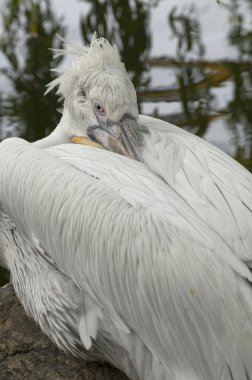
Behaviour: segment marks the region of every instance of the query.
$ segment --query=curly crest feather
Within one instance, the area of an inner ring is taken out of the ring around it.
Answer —
[[[52,49],[55,53],[54,58],[64,55],[64,56],[71,55],[75,56],[76,58],[69,67],[64,68],[62,71],[56,69],[54,70],[60,74],[59,77],[54,80],[47,85],[47,89],[45,93],[46,94],[58,86],[57,94],[59,94],[64,98],[66,98],[71,89],[73,84],[82,74],[87,72],[91,73],[99,71],[108,71],[117,72],[124,76],[127,76],[124,64],[121,61],[117,48],[113,46],[104,38],[98,38],[94,35],[90,45],[79,45],[71,43],[67,43],[64,39],[63,49]]]

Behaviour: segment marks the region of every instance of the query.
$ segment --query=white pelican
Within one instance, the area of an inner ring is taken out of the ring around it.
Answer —
[[[51,135],[35,143],[37,146],[44,147],[70,142],[73,136],[87,136],[107,149],[142,161],[151,171],[157,175],[181,197],[181,201],[188,203],[197,216],[208,224],[231,248],[234,254],[249,265],[252,265],[252,175],[238,163],[226,154],[200,138],[164,121],[138,114],[135,90],[120,59],[117,49],[112,47],[105,39],[101,38],[92,41],[90,47],[70,45],[70,53],[78,56],[73,62],[58,78],[48,85],[48,92],[58,85],[58,93],[64,100],[64,109],[62,119],[57,127]],[[68,54],[68,49],[58,52],[58,54]],[[80,144],[82,139],[77,139]]]
[[[75,354],[108,360],[121,369],[133,380],[235,380],[252,379],[252,339],[251,246],[251,175],[226,155],[202,140],[164,122],[143,116],[138,117],[135,92],[116,51],[103,38],[92,42],[91,48],[76,48],[79,58],[49,88],[59,85],[59,91],[65,100],[62,120],[52,135],[32,145],[17,139],[10,139],[0,144],[0,177],[0,197],[3,208],[12,219],[1,213],[0,226],[0,257],[11,270],[14,287],[27,312],[38,322],[43,330],[62,348]],[[136,159],[142,162],[91,147],[64,145],[49,148],[44,151],[37,148],[52,146],[86,134],[92,139],[110,150]]]

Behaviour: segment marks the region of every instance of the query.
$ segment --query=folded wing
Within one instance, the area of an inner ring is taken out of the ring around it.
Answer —
[[[183,198],[162,180],[145,168],[142,164],[114,154],[89,147],[61,146],[43,151],[19,139],[12,139],[0,144],[0,160],[5,159],[6,165],[0,166],[0,198],[4,208],[27,239],[31,236],[39,241],[42,249],[48,253],[58,268],[80,288],[84,290],[103,313],[111,318],[117,331],[124,337],[127,353],[139,368],[145,368],[144,358],[136,353],[134,345],[138,339],[146,351],[152,355],[154,372],[149,379],[155,378],[158,365],[165,369],[164,379],[209,379],[240,380],[252,378],[252,370],[249,361],[252,350],[252,336],[251,315],[252,305],[250,284],[252,280],[249,268],[233,254],[228,244],[196,214]],[[85,345],[90,345],[89,337],[96,337],[96,319],[86,314],[86,319],[80,323],[80,335]]]

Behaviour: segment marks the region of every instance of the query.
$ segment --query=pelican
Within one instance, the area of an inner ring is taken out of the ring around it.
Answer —
[[[0,144],[0,191],[1,208],[0,221],[0,259],[11,271],[14,288],[26,311],[61,349],[86,358],[107,360],[122,370],[133,380],[252,380],[252,341],[251,240],[250,236],[252,201],[251,190],[251,175],[232,159],[206,142],[171,125],[152,118],[138,115],[135,92],[117,52],[105,39],[96,39],[89,47],[75,48],[74,53],[79,56],[47,90],[59,86],[59,92],[64,98],[64,109],[60,124],[50,136],[33,144],[17,139],[8,139]],[[87,143],[87,136],[93,146],[66,144],[72,141]]]
[[[198,218],[204,220],[230,247],[235,255],[251,266],[252,256],[251,248],[252,244],[252,178],[250,173],[238,163],[222,151],[200,138],[182,129],[161,120],[138,114],[136,95],[135,89],[129,78],[116,48],[111,46],[103,37],[96,40],[94,36],[90,47],[67,44],[65,49],[57,51],[57,54],[72,54],[76,57],[71,66],[66,68],[59,77],[49,84],[47,93],[57,87],[57,92],[64,100],[64,106],[63,115],[59,124],[51,135],[34,143],[42,148],[72,141],[82,144],[98,144],[106,149],[140,161],[154,173],[158,176],[181,197],[181,202],[188,203]]]

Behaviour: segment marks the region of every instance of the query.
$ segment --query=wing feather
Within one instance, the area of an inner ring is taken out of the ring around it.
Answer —
[[[153,372],[143,378],[150,380],[156,377],[159,367],[165,369],[165,376],[158,378],[168,380],[196,379],[201,380],[245,380],[252,377],[251,366],[247,363],[252,347],[252,324],[247,314],[252,309],[251,288],[252,277],[247,266],[232,253],[228,245],[202,218],[198,218],[189,201],[185,201],[181,195],[161,179],[146,169],[144,165],[132,160],[88,147],[63,146],[46,151],[42,151],[18,139],[13,139],[0,144],[0,159],[5,158],[7,165],[0,167],[0,198],[4,208],[10,214],[20,231],[37,239],[61,271],[89,295],[90,299],[113,321],[120,321],[115,325],[115,336],[121,336],[121,343],[140,369],[150,365]],[[87,314],[80,326],[83,341],[88,347],[90,338],[95,334],[99,324],[89,322],[93,317]],[[143,356],[135,357],[138,347],[145,348],[145,355],[151,353],[155,360],[146,363],[138,362]],[[125,327],[127,332],[117,329],[120,324]],[[246,340],[244,332],[244,322],[246,322]]]
[[[141,115],[140,122],[149,129],[150,134],[146,136],[146,144],[143,154],[143,160],[147,166],[177,192],[191,207],[200,219],[208,224],[211,229],[222,236],[229,245],[236,256],[240,258],[249,265],[252,259],[252,176],[246,169],[222,151],[202,139],[164,121]]]

